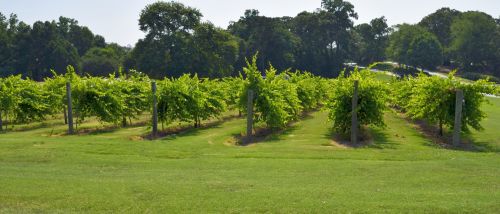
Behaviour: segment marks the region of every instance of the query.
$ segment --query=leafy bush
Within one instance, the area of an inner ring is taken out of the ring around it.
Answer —
[[[125,111],[125,97],[122,93],[121,89],[117,83],[117,80],[109,78],[86,77],[84,78],[77,78],[72,81],[72,100],[74,108],[74,113],[77,119],[77,122],[81,123],[85,118],[93,116],[97,117],[100,121],[105,122],[114,123],[116,124],[121,121]]]
[[[175,121],[193,122],[197,128],[203,120],[219,116],[227,109],[227,105],[226,101],[227,97],[225,85],[218,80],[199,79],[196,75],[192,77],[186,74],[179,78],[165,79],[159,83],[158,106],[158,114],[160,122],[168,124]]]
[[[494,84],[486,80],[480,80],[470,84],[463,83],[454,77],[454,72],[451,72],[448,78],[442,78],[435,76],[430,77],[421,74],[416,77],[408,77],[400,82],[393,84],[394,104],[406,111],[409,116],[415,119],[422,119],[438,125],[441,135],[443,131],[443,126],[453,128],[454,124],[456,90],[461,88],[464,92],[464,103],[462,117],[462,131],[469,132],[471,128],[478,130],[482,129],[480,121],[485,118],[485,114],[480,107],[486,101],[485,96],[481,93],[493,93],[497,90]]]
[[[265,72],[265,79],[256,66],[257,57],[254,56],[251,63],[247,61],[247,66],[243,69],[246,76],[244,87],[244,90],[240,99],[240,104],[246,111],[246,106],[248,95],[248,90],[252,90],[255,94],[253,103],[255,107],[254,116],[256,122],[261,121],[265,122],[269,128],[284,128],[290,122],[297,119],[302,110],[301,102],[298,97],[297,86],[290,81],[290,76],[286,73],[277,74],[277,70],[271,66]]]
[[[122,123],[125,127],[126,124],[126,119],[136,118],[136,117],[151,108],[151,98],[150,93],[151,95],[150,79],[146,76],[132,70],[129,75],[126,76],[120,73],[120,77],[114,81],[118,90],[118,92],[122,97],[124,101],[123,110]]]
[[[0,80],[0,113],[6,118],[10,117],[12,121],[24,123],[43,120],[51,112],[51,107],[48,102],[48,93],[43,89],[42,85],[34,81],[28,79],[24,81],[19,74],[16,76],[11,76]]]
[[[244,85],[244,81],[241,75],[238,77],[228,77],[224,78],[219,82],[224,85],[223,86],[223,87],[226,92],[226,102],[228,106],[229,107],[233,109],[237,107],[240,111],[244,108],[239,105],[240,96],[241,98],[243,90]]]
[[[291,82],[296,85],[298,98],[299,98],[301,105],[304,110],[312,110],[317,108],[323,104],[324,100],[326,100],[326,96],[328,91],[327,85],[328,83],[323,78],[314,76],[310,73],[297,71],[294,73],[288,73]]]
[[[372,124],[378,126],[385,126],[383,118],[384,111],[387,107],[386,104],[388,89],[386,85],[375,79],[374,73],[367,70],[358,71],[357,69],[346,78],[343,73],[333,82],[334,86],[332,95],[329,100],[327,107],[329,110],[329,118],[333,123],[333,130],[338,133],[344,135],[350,134],[351,130],[352,102],[354,86],[354,81],[359,80],[358,93],[358,107],[356,110],[358,117],[358,122],[359,126],[368,125]]]

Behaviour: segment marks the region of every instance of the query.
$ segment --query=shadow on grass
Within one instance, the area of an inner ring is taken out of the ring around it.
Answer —
[[[443,129],[444,134],[440,136],[438,126],[430,124],[425,121],[419,120],[413,120],[409,118],[404,114],[400,113],[399,115],[415,128],[421,135],[427,139],[431,139],[423,145],[436,148],[441,148],[445,149],[462,151],[473,152],[500,152],[499,148],[492,147],[491,143],[474,141],[474,140],[471,136],[466,134],[462,134],[461,138],[461,142],[462,142],[460,146],[455,146],[451,144],[453,140],[451,130]]]
[[[254,129],[254,135],[250,138],[241,134],[236,134],[232,136],[236,140],[235,144],[241,146],[249,146],[254,144],[265,143],[270,143],[277,142],[283,140],[283,136],[289,135],[298,129],[298,122],[306,120],[313,119],[313,117],[311,114],[318,110],[314,110],[305,112],[300,115],[299,120],[290,122],[285,128],[279,129],[275,129],[263,127],[258,128]]]
[[[30,131],[43,128],[51,128],[49,127],[54,126],[65,125],[63,124],[65,123],[57,121],[59,122],[36,122],[29,124],[12,124],[8,125],[8,124],[4,124],[4,126],[6,125],[8,126],[7,127],[11,126],[11,128],[4,128],[4,130],[0,132],[0,133],[17,132]]]
[[[157,136],[153,137],[151,133],[148,134],[142,137],[145,139],[152,140],[158,139],[161,140],[171,140],[175,139],[179,137],[183,137],[197,135],[201,131],[213,128],[219,128],[221,124],[240,117],[241,116],[235,115],[231,115],[229,116],[223,117],[217,120],[212,121],[208,121],[201,124],[201,127],[196,128],[192,125],[183,125],[167,128],[163,130],[159,131]]]
[[[109,125],[102,127],[91,127],[79,128],[75,130],[75,134],[78,135],[97,135],[111,133],[118,131],[123,128],[134,128],[144,126],[148,123],[144,121],[138,121],[140,122],[131,123],[124,127],[120,125],[114,124]]]
[[[373,142],[366,147],[380,149],[395,149],[397,144],[389,140],[387,132],[383,132],[385,131],[381,128],[371,128],[370,126],[369,131],[372,137]]]
[[[296,130],[297,130],[297,126],[293,125],[290,125],[285,128],[281,129],[259,128],[255,130],[255,132],[251,138],[246,137],[248,136],[244,136],[241,134],[237,134],[233,135],[233,138],[236,139],[236,145],[243,146],[249,146],[254,144],[265,143],[274,143],[279,141],[283,139],[283,136],[289,135],[290,134]]]
[[[388,134],[384,132],[382,128],[372,127],[363,127],[361,130],[361,135],[358,143],[352,143],[349,136],[344,135],[337,133],[332,130],[328,133],[324,135],[324,139],[325,138],[332,142],[327,146],[336,145],[340,147],[351,148],[363,148],[386,149],[395,149],[397,144],[393,142],[389,141]]]
[[[500,148],[498,147],[494,147],[491,142],[474,141],[472,137],[468,135],[464,135],[466,136],[462,136],[463,142],[465,142],[462,146],[453,149],[468,151],[477,152],[483,152],[487,153],[489,152],[493,152],[497,153],[500,152]]]

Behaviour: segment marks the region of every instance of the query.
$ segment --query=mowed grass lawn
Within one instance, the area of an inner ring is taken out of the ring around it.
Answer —
[[[394,112],[386,112],[386,129],[371,128],[375,141],[372,145],[360,148],[348,148],[333,144],[326,112],[316,112],[298,122],[282,133],[269,137],[266,141],[248,146],[235,146],[234,137],[245,130],[245,119],[233,119],[211,127],[195,130],[153,141],[141,140],[136,137],[148,132],[147,127],[133,127],[76,136],[59,136],[66,129],[62,124],[22,131],[0,134],[0,213],[24,213],[28,212],[55,213],[87,212],[144,213],[171,213],[184,212],[201,213],[228,212],[315,213],[350,212],[485,213],[498,213],[500,209],[500,99],[489,98],[493,105],[484,106],[489,117],[484,121],[485,131],[480,133],[474,132],[471,136],[483,151],[465,151],[445,149],[435,145]]]

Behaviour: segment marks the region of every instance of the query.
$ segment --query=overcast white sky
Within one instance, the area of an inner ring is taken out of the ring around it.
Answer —
[[[146,5],[157,1],[154,0],[33,0],[0,0],[0,12],[4,14],[16,13],[20,19],[30,24],[38,20],[50,20],[57,19],[60,15],[77,19],[81,25],[89,27],[93,32],[104,36],[107,42],[116,42],[122,45],[134,45],[136,41],[145,35],[138,29],[138,20],[140,12]],[[401,23],[415,23],[428,14],[442,7],[448,7],[462,11],[475,10],[483,11],[497,18],[500,16],[500,0],[349,0],[354,5],[359,17],[356,23],[369,22],[371,19],[385,15],[390,25]],[[271,16],[294,16],[302,11],[312,11],[319,7],[321,0],[177,0],[185,4],[199,9],[204,15],[203,20],[208,20],[216,25],[225,28],[232,21],[237,21],[246,9],[258,9],[262,15]]]

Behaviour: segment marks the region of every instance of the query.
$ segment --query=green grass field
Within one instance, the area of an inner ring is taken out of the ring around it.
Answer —
[[[281,133],[270,136],[263,142],[246,146],[234,146],[235,136],[245,131],[245,120],[236,118],[210,127],[187,131],[183,133],[154,141],[142,140],[138,137],[150,130],[142,126],[83,134],[78,136],[60,136],[65,129],[64,125],[58,124],[0,134],[0,213],[23,213],[30,212],[53,213],[83,212],[152,213],[177,212],[255,212],[288,213],[347,212],[488,213],[497,213],[500,209],[500,99],[490,98],[492,104],[484,107],[489,117],[484,121],[485,131],[470,135],[482,151],[465,151],[445,149],[435,145],[394,112],[386,112],[386,129],[370,128],[374,138],[374,144],[359,148],[349,148],[332,142],[326,112],[314,112]]]

